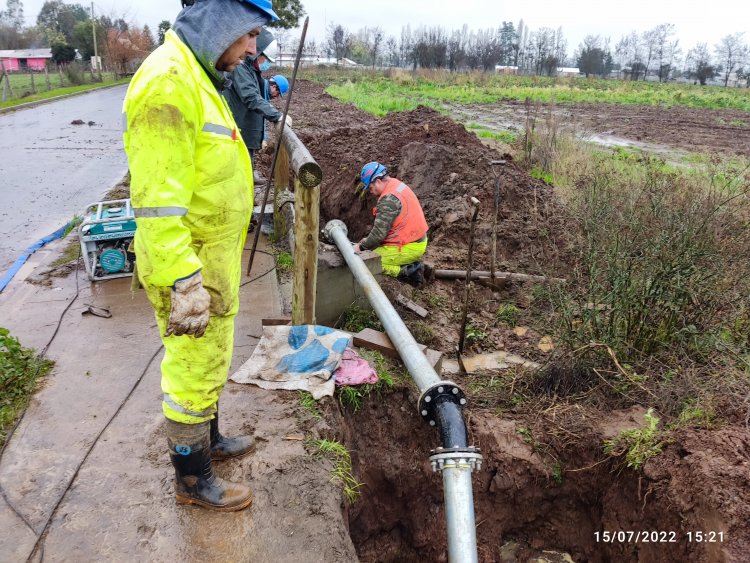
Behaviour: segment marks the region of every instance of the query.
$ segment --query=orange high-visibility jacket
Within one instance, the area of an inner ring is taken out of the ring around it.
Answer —
[[[419,201],[415,194],[406,184],[392,177],[387,184],[379,199],[387,195],[392,195],[398,198],[401,204],[401,211],[394,221],[392,226],[383,243],[384,245],[399,246],[418,241],[425,236],[429,228]],[[373,208],[373,215],[377,215],[377,208]]]

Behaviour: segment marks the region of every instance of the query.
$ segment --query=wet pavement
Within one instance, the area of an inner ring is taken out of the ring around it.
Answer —
[[[81,214],[87,204],[101,199],[127,172],[126,158],[122,145],[121,108],[127,85],[103,89],[26,109],[0,114],[0,239],[0,274],[4,273],[25,248],[67,223],[76,214]],[[74,120],[81,120],[84,124],[72,125]]]
[[[224,514],[174,504],[172,488],[173,471],[166,451],[159,379],[160,343],[153,314],[143,292],[130,293],[130,278],[91,283],[81,269],[66,278],[49,278],[50,285],[28,284],[22,272],[0,296],[0,319],[23,344],[41,349],[53,335],[59,317],[76,292],[76,274],[80,291],[47,355],[57,363],[35,394],[0,463],[0,482],[10,502],[33,527],[33,532],[0,498],[0,561],[24,561],[51,515],[49,530],[43,542],[45,561],[272,561],[349,562],[358,559],[347,532],[340,487],[329,478],[330,465],[314,460],[305,450],[303,442],[287,437],[331,435],[331,428],[309,425],[297,404],[297,393],[266,391],[247,385],[228,383],[221,398],[221,422],[225,434],[250,433],[259,441],[254,454],[217,464],[218,476],[249,483],[255,494],[254,504],[244,512]],[[261,333],[261,318],[281,315],[277,276],[271,273],[241,288],[241,306],[236,325],[233,371],[249,357]],[[56,258],[66,242],[57,241],[33,256],[38,268]],[[256,257],[253,277],[271,271],[274,258],[263,253]],[[82,314],[87,304],[111,307],[112,319]],[[65,492],[78,467],[80,471]]]

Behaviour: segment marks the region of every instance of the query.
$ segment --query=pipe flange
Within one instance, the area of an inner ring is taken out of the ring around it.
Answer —
[[[478,448],[468,447],[470,448],[438,448],[432,451],[433,455],[429,458],[433,472],[441,472],[446,469],[468,469],[472,471],[480,471],[483,458]]]
[[[442,400],[449,400],[457,404],[462,408],[466,405],[467,401],[465,394],[456,383],[449,381],[441,381],[430,387],[421,394],[418,403],[418,410],[423,419],[428,422],[431,426],[436,426],[437,420],[435,412],[436,406]]]
[[[334,219],[327,222],[323,230],[323,233],[328,240],[333,241],[334,239],[331,233],[334,228],[340,228],[343,230],[344,236],[348,236],[348,230],[345,223],[342,220]]]

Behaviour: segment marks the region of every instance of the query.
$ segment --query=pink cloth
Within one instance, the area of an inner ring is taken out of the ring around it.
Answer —
[[[338,367],[334,373],[336,385],[348,385],[373,384],[378,382],[378,378],[377,374],[367,361],[360,356],[356,351],[351,348],[346,348],[343,354]]]

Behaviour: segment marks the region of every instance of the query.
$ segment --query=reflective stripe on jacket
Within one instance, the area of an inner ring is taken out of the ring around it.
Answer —
[[[395,178],[391,178],[379,198],[380,199],[387,195],[392,195],[398,198],[401,204],[401,211],[394,221],[392,226],[383,243],[385,245],[401,246],[422,239],[428,231],[428,226],[421,206],[415,194],[406,184]],[[377,217],[377,208],[373,208],[373,215]]]
[[[228,106],[190,50],[173,31],[168,31],[163,44],[146,59],[131,81],[123,106],[124,140],[131,176],[131,198],[137,225],[135,244],[140,278],[152,286],[168,286],[204,267],[198,255],[202,246],[246,231],[251,215],[253,191],[251,162]]]

